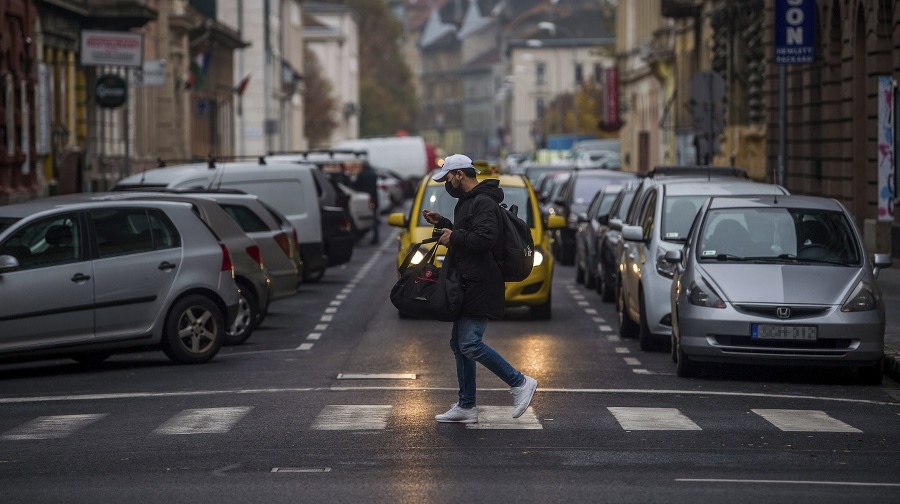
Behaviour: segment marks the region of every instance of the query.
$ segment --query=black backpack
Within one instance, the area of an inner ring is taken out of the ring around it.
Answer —
[[[525,280],[530,274],[533,266],[534,256],[534,245],[531,231],[527,223],[517,216],[517,204],[507,208],[505,204],[501,204],[501,216],[502,232],[501,236],[502,254],[496,258],[502,272],[504,282],[515,282]]]

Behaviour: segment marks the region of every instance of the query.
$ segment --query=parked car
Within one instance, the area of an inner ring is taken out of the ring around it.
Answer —
[[[237,315],[226,331],[223,343],[229,345],[242,344],[249,338],[268,310],[270,298],[270,275],[264,266],[261,250],[257,242],[247,235],[222,208],[217,202],[194,195],[163,192],[130,192],[128,193],[96,193],[80,195],[81,200],[92,201],[140,199],[153,199],[171,201],[180,201],[190,204],[195,213],[208,225],[228,249],[231,256],[234,269],[234,278],[239,290],[239,306]]]
[[[271,280],[269,300],[272,301],[296,295],[298,287],[302,282],[302,263],[297,252],[295,230],[281,213],[265,205],[257,196],[235,191],[213,191],[191,192],[173,191],[173,194],[181,194],[210,200],[218,204],[224,211],[241,229],[244,233],[255,241],[260,249],[262,260]],[[260,314],[260,322],[265,315],[265,311]]]
[[[669,301],[669,293],[675,267],[664,259],[666,252],[683,246],[692,222],[703,202],[711,196],[732,195],[784,195],[788,192],[780,186],[733,178],[701,180],[689,177],[680,180],[676,178],[660,181],[648,187],[641,197],[635,224],[622,226],[623,250],[618,259],[619,266],[618,310],[622,337],[639,337],[641,350],[647,351],[659,348],[671,339],[671,307]]]
[[[610,184],[599,190],[589,204],[586,211],[578,215],[578,225],[575,235],[575,258],[576,282],[584,284],[588,288],[595,289],[596,281],[596,267],[598,252],[598,234],[601,228],[601,223],[598,217],[608,214],[619,194],[625,186],[621,184]]]
[[[595,263],[592,265],[595,279],[595,287],[596,291],[604,302],[613,302],[615,298],[618,275],[618,265],[616,253],[620,239],[621,224],[618,228],[613,228],[610,224],[611,220],[623,220],[637,191],[638,183],[632,182],[626,184],[618,194],[607,214],[600,214],[595,218],[599,224],[594,237],[596,250]]]
[[[584,150],[580,151],[575,159],[575,163],[576,169],[619,169],[620,165],[619,154],[613,151],[592,149],[590,150]]]
[[[160,191],[168,189],[235,189],[259,196],[262,200],[285,215],[297,231],[299,251],[304,265],[304,281],[316,282],[322,277],[327,267],[345,263],[352,257],[353,245],[349,219],[344,210],[333,206],[334,198],[325,193],[330,184],[323,174],[313,165],[261,158],[258,162],[204,163],[181,165],[152,169],[120,180],[111,189],[115,191]]]
[[[23,360],[68,357],[84,363],[98,363],[114,353],[161,348],[169,358],[178,363],[200,363],[210,361],[221,348],[226,329],[236,317],[239,299],[230,252],[214,233],[195,213],[190,203],[170,201],[94,201],[77,195],[37,199],[26,203],[0,206],[0,317],[0,359]]]
[[[405,181],[398,175],[388,170],[380,169],[376,169],[378,178],[379,212],[382,214],[390,213],[393,209],[401,206],[406,198]]]
[[[575,265],[575,236],[579,223],[579,214],[583,214],[594,195],[605,186],[611,184],[619,184],[638,179],[635,173],[603,170],[586,170],[573,172],[551,196],[552,211],[566,219],[567,226],[553,231],[553,255],[563,265]]]
[[[568,171],[568,168],[560,165],[540,164],[534,164],[527,162],[523,166],[522,170],[524,174],[529,180],[536,190],[539,190],[539,182],[543,175],[552,172],[557,172]]]
[[[713,197],[704,203],[683,247],[666,252],[665,259],[675,270],[669,299],[672,309],[672,354],[678,376],[698,376],[706,362],[794,365],[855,366],[861,381],[875,385],[882,382],[884,353],[885,305],[876,279],[880,269],[892,266],[890,254],[875,254],[871,260],[851,214],[837,201],[821,197],[780,195],[776,197]]]
[[[505,299],[508,306],[528,306],[532,319],[549,319],[552,315],[551,288],[554,264],[549,252],[549,230],[564,225],[564,221],[556,216],[545,219],[541,217],[532,185],[523,177],[518,175],[500,175],[493,173],[482,173],[477,176],[479,181],[489,178],[497,178],[504,193],[504,204],[518,206],[518,217],[526,221],[531,229],[532,237],[535,245],[533,271],[524,281],[506,283]],[[424,239],[431,237],[434,227],[426,221],[422,215],[423,208],[433,210],[452,220],[456,201],[446,191],[443,183],[433,181],[430,177],[424,177],[407,214],[394,212],[388,216],[388,224],[401,228],[397,258],[398,267],[411,249]],[[441,245],[436,253],[438,260],[442,262],[447,250]],[[417,254],[414,261],[421,261],[424,256],[424,249],[421,254]]]

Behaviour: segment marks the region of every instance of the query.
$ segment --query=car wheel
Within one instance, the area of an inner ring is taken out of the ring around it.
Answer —
[[[86,352],[73,355],[71,358],[77,362],[86,366],[95,366],[100,364],[109,358],[112,354],[109,352],[98,351],[96,352]]]
[[[880,385],[883,380],[883,374],[884,356],[882,356],[871,365],[859,367],[857,371],[860,383],[868,385]]]
[[[676,364],[676,372],[677,376],[685,378],[696,377],[700,376],[701,365],[697,362],[691,360],[684,352],[680,344],[680,339],[673,342],[676,348],[676,353],[677,357]]]
[[[177,301],[171,308],[167,314],[162,341],[162,348],[166,355],[176,363],[187,364],[195,364],[207,362],[215,356],[222,344],[225,332],[225,320],[218,306],[210,299],[201,295],[189,295]]]
[[[548,320],[552,318],[551,297],[549,293],[547,299],[544,303],[539,305],[535,305],[530,307],[530,315],[532,320]]]
[[[606,279],[606,276],[602,270],[597,281],[597,291],[601,294],[601,298],[603,302],[611,303],[615,301],[615,291],[613,290],[613,286],[616,282],[611,282]]]
[[[321,280],[325,272],[324,268],[315,272],[304,269],[304,276],[303,281],[309,283],[317,283]]]
[[[236,345],[244,343],[251,335],[258,322],[258,301],[254,293],[248,288],[241,286],[239,289],[239,295],[238,314],[234,321],[225,333],[224,345]]]
[[[580,264],[576,264],[576,273],[575,277],[576,283],[577,283],[581,284],[585,282],[585,273],[584,269],[581,268]]]
[[[586,288],[590,289],[594,289],[596,284],[596,276],[592,273],[593,269],[589,267],[589,268],[585,270],[584,277],[584,283]]]
[[[643,290],[639,288],[639,321],[638,336],[640,349],[643,351],[653,351],[657,349],[657,342],[655,341],[655,337],[650,331],[646,316],[645,302],[644,297]]]
[[[627,309],[625,305],[624,294],[624,288],[620,283],[617,290],[618,294],[617,299],[617,315],[619,332],[622,337],[629,338],[633,338],[637,336],[638,332],[638,327],[631,319],[627,313]]]

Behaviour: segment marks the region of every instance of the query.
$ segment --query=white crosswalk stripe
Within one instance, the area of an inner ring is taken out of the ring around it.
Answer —
[[[200,434],[209,434],[226,433],[244,416],[250,411],[253,407],[225,407],[221,408],[192,409],[182,411],[154,430],[154,434],[167,435]]]
[[[527,408],[524,414],[518,418],[512,418],[513,406],[478,406],[478,423],[472,424],[466,424],[466,429],[530,429],[537,430],[544,428],[536,416],[532,407]]]
[[[791,432],[843,432],[860,433],[860,430],[830,416],[823,411],[817,410],[771,409],[752,409],[751,411],[760,416],[782,431]]]
[[[372,430],[385,429],[392,409],[391,405],[327,405],[318,415],[311,428],[315,430]]]
[[[614,416],[624,430],[701,430],[701,428],[676,408],[619,407],[609,407],[608,409]]]
[[[39,417],[25,424],[4,433],[2,440],[27,440],[64,438],[76,431],[106,416],[106,414],[81,414],[79,415],[68,415],[46,416]]]

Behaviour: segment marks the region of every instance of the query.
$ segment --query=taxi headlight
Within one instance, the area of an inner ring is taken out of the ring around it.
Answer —
[[[543,254],[538,250],[534,250],[533,259],[533,267],[536,267],[542,264],[543,260]]]
[[[861,280],[850,296],[848,301],[841,308],[841,312],[860,312],[873,310],[877,305],[877,298],[874,290],[871,285]]]

